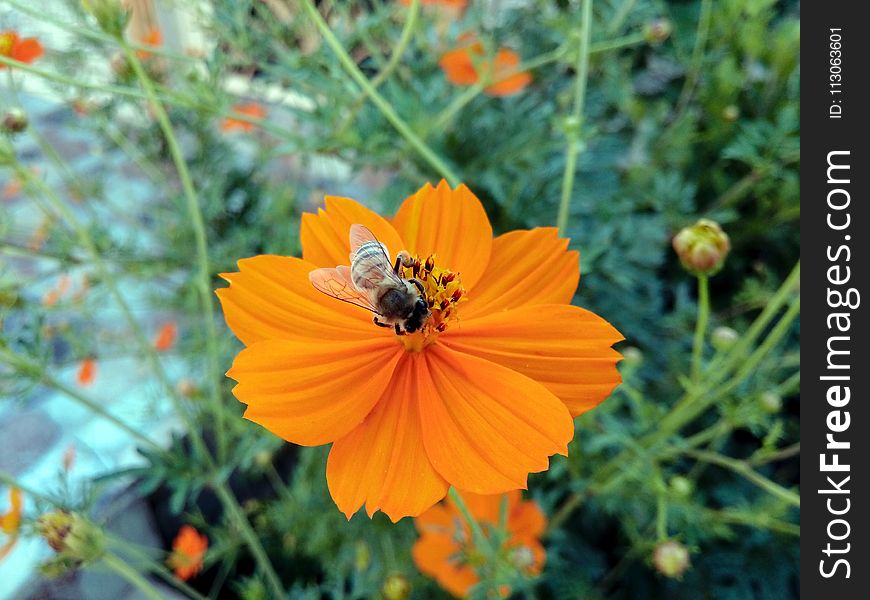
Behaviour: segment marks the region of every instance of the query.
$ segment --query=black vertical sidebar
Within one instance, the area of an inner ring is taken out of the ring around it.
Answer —
[[[868,329],[870,253],[865,239],[870,235],[870,129],[866,112],[870,110],[867,70],[870,59],[870,26],[864,18],[866,3],[843,0],[801,2],[801,125],[802,145],[801,178],[801,304],[801,594],[806,598],[855,599],[868,597],[870,586],[870,533],[867,516],[870,509],[870,385],[870,333]]]

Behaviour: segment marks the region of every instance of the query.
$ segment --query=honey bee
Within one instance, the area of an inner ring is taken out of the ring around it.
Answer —
[[[373,322],[380,327],[393,328],[397,335],[416,332],[424,326],[430,315],[423,284],[416,278],[407,279],[400,276],[400,268],[412,265],[409,255],[400,252],[394,264],[385,245],[378,241],[369,229],[357,223],[350,227],[350,266],[340,265],[334,268],[321,268],[311,271],[309,278],[314,287],[328,296],[362,307],[374,313]]]

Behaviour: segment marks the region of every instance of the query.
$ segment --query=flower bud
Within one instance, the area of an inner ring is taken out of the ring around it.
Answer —
[[[123,6],[121,0],[81,0],[81,4],[84,10],[93,16],[102,30],[107,33],[118,38],[122,37],[124,31],[130,16],[130,12]]]
[[[105,542],[102,530],[80,515],[61,510],[57,510],[43,515],[37,520],[37,530],[53,550],[58,553],[67,565],[76,566],[96,560],[105,552]]]
[[[764,391],[759,398],[759,403],[762,409],[765,412],[769,414],[777,414],[782,408],[782,399],[780,395],[773,391]]]
[[[681,543],[672,540],[657,544],[653,554],[653,562],[657,570],[667,577],[680,579],[690,565],[688,550]]]
[[[694,275],[699,276],[707,276],[715,274],[723,267],[725,258],[730,250],[730,241],[727,235],[716,222],[706,219],[700,219],[697,223],[680,231],[673,239],[672,244],[684,268]]]
[[[723,351],[731,349],[739,339],[739,333],[730,327],[720,326],[714,329],[711,334],[711,341],[713,346],[716,350]]]
[[[354,550],[354,563],[356,571],[361,573],[367,570],[370,564],[371,556],[369,545],[364,541],[361,540],[356,543]]]
[[[740,116],[740,112],[739,108],[735,105],[732,104],[725,107],[722,111],[722,118],[726,121],[731,122],[735,122]]]
[[[660,43],[669,38],[673,31],[673,25],[670,20],[663,18],[657,18],[645,24],[644,31],[644,36],[647,42],[652,43]]]
[[[24,111],[19,108],[12,108],[5,113],[2,120],[2,125],[0,125],[0,130],[6,134],[16,134],[22,132],[28,127],[29,123],[27,116]]]
[[[669,483],[671,489],[674,495],[680,498],[684,499],[689,497],[693,490],[694,486],[691,480],[682,476],[674,476]]]
[[[643,362],[643,354],[639,349],[633,346],[628,346],[622,351],[623,357],[623,363],[626,367],[635,368],[640,366]]]
[[[407,578],[399,574],[394,574],[387,577],[383,585],[382,590],[384,597],[388,600],[405,600],[409,597],[411,590],[411,586]]]
[[[198,389],[194,381],[188,378],[185,378],[178,381],[176,385],[176,389],[177,393],[186,398],[191,398],[198,393]]]

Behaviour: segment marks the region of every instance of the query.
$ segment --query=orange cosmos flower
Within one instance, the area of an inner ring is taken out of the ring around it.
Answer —
[[[483,45],[479,42],[473,42],[468,45],[449,51],[442,56],[439,64],[449,82],[455,85],[467,86],[476,84],[482,76],[488,75],[493,83],[484,89],[489,96],[508,96],[522,91],[532,80],[531,73],[516,70],[521,61],[518,53],[505,48],[499,49],[492,61],[485,58]],[[471,36],[464,36],[464,41],[470,41]]]
[[[259,119],[265,118],[268,113],[267,109],[257,103],[244,103],[237,104],[232,107],[233,112],[245,115]],[[257,126],[249,122],[231,118],[226,118],[223,123],[221,129],[225,132],[234,130],[251,131]]]
[[[579,281],[579,257],[553,227],[511,232],[492,239],[492,228],[481,203],[464,184],[453,190],[443,180],[436,188],[428,184],[406,200],[390,221],[347,198],[327,197],[325,210],[303,215],[301,227],[302,258],[263,255],[238,261],[240,272],[221,274],[231,285],[217,291],[228,325],[246,346],[227,375],[238,382],[233,394],[248,407],[244,416],[293,443],[312,446],[333,442],[327,467],[329,490],[338,507],[349,517],[365,503],[369,515],[380,509],[394,520],[420,514],[444,497],[450,485],[479,494],[493,494],[526,487],[527,473],[547,470],[551,454],[565,454],[573,433],[573,418],[603,401],[621,380],[615,364],[622,357],[610,346],[623,338],[610,324],[589,311],[570,305]],[[395,257],[402,249],[415,259],[405,278],[415,266],[433,312],[423,331],[404,336],[372,324],[372,313],[318,292],[308,281],[315,268],[349,264],[349,230],[354,223],[366,226]]]
[[[174,322],[170,322],[163,325],[160,329],[154,341],[154,348],[158,351],[167,351],[173,347],[177,336],[177,327]]]
[[[6,57],[21,62],[30,64],[43,55],[44,51],[43,47],[37,38],[20,38],[16,31],[5,31],[0,34],[0,56]],[[0,64],[0,69],[4,68],[8,65]]]
[[[79,385],[84,387],[89,386],[93,383],[96,376],[96,360],[93,358],[85,358],[80,364],[77,375],[77,381]]]
[[[21,519],[23,503],[23,496],[21,490],[14,487],[10,489],[10,508],[7,512],[0,515],[0,532],[9,538],[0,548],[0,561],[7,556],[17,542]]]
[[[203,559],[208,547],[208,540],[206,536],[202,535],[194,528],[188,525],[183,525],[173,542],[173,550],[167,561],[167,565],[172,568],[179,579],[185,581],[199,573],[203,566]]]
[[[141,45],[157,48],[161,46],[163,42],[162,33],[159,28],[152,28],[147,34],[142,37],[140,41]],[[148,59],[152,54],[152,52],[145,50],[136,50],[137,57],[141,60]]]
[[[477,552],[472,541],[471,531],[452,499],[448,498],[446,503],[436,505],[414,520],[420,536],[412,548],[413,559],[420,571],[436,579],[443,588],[458,597],[465,597],[471,587],[480,580],[472,565]],[[516,490],[504,495],[485,496],[463,493],[463,499],[488,539],[493,540],[491,533],[499,527],[502,500],[506,495],[507,505],[506,538],[501,549],[496,549],[524,575],[533,576],[540,574],[545,558],[545,550],[538,540],[545,530],[547,521],[543,512],[534,501],[522,501],[520,492]],[[502,597],[510,594],[509,586],[502,586]]]

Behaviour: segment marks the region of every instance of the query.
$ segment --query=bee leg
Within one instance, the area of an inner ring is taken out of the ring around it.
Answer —
[[[421,294],[425,296],[425,289],[423,285],[420,281],[415,278],[408,280],[410,281],[417,287]]]
[[[388,324],[383,323],[378,320],[377,316],[373,316],[373,323],[378,326],[381,327],[386,328],[390,328],[390,325]]]
[[[398,323],[395,324],[395,329],[396,335],[405,335],[405,332],[403,331]]]
[[[400,253],[396,258],[393,269],[394,273],[394,274],[399,275],[399,270],[402,265],[403,265],[403,261]]]

